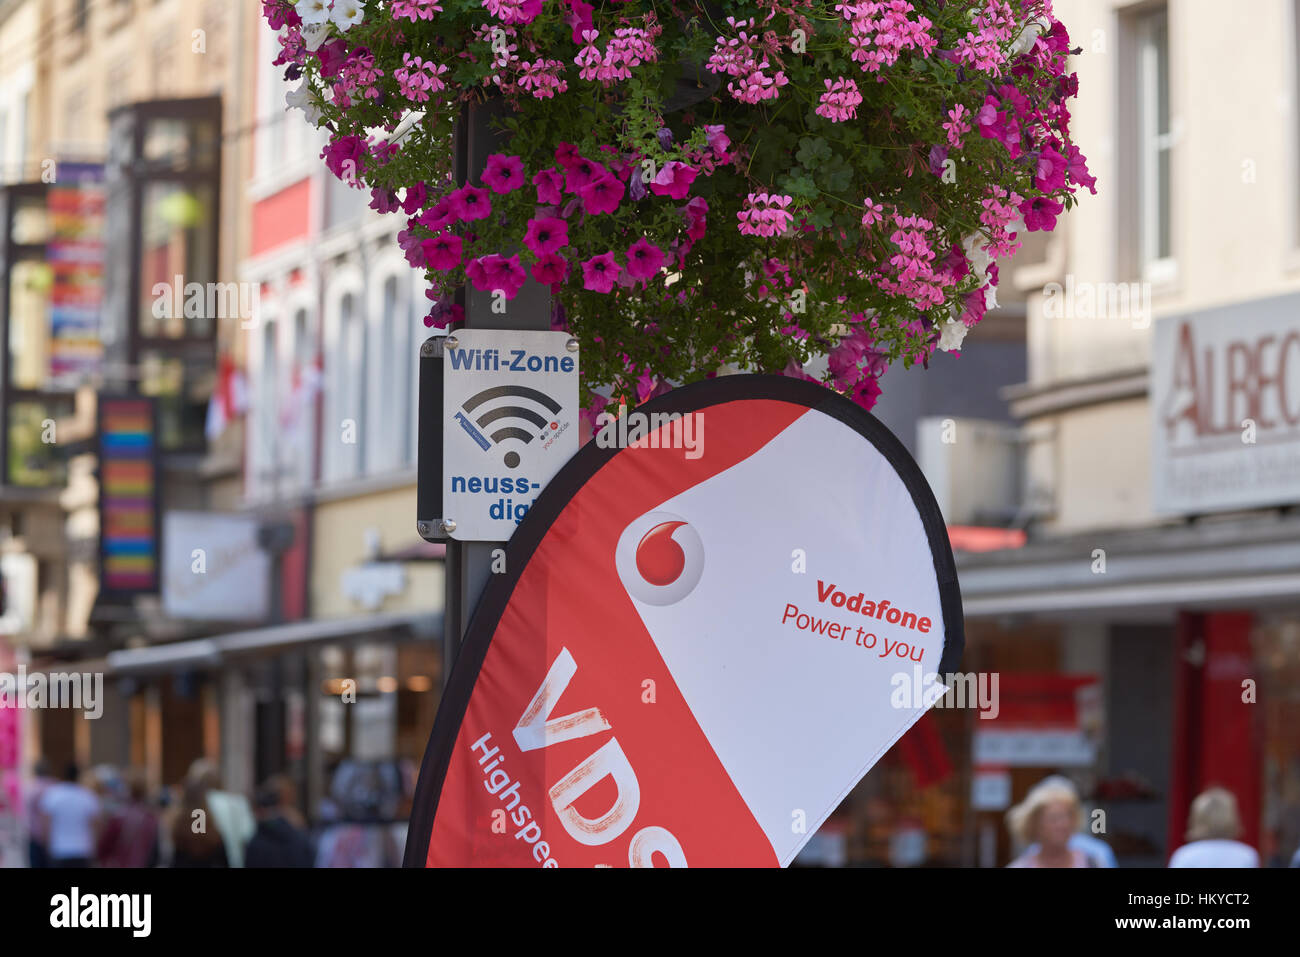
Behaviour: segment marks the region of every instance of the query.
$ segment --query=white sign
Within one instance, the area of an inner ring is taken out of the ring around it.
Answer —
[[[1012,783],[1010,772],[1004,769],[990,769],[976,768],[972,776],[970,802],[972,810],[987,811],[1003,811],[1011,805]]]
[[[568,347],[573,338],[565,332],[464,329],[452,333],[444,349],[443,516],[449,536],[468,541],[506,541],[550,480],[578,449],[578,353]]]
[[[1151,377],[1153,505],[1161,513],[1191,513],[1300,502],[1300,295],[1289,295],[1161,319],[1155,325]]]
[[[1084,766],[1094,763],[1095,752],[1092,742],[1082,730],[1070,728],[979,730],[973,735],[973,762],[978,765],[998,765],[1006,767]]]
[[[265,617],[269,609],[269,558],[258,544],[258,518],[234,514],[172,511],[164,515],[162,585],[164,608],[168,615],[179,618],[218,620],[257,620]]]

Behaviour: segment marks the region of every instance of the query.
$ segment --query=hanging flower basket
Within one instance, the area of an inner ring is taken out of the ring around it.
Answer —
[[[556,323],[583,343],[585,389],[612,386],[618,396],[639,399],[729,366],[799,375],[812,356],[828,355],[826,382],[869,408],[879,391],[876,380],[888,361],[925,362],[936,349],[955,350],[995,300],[999,260],[1015,252],[1022,231],[1051,230],[1079,187],[1096,188],[1070,132],[1066,101],[1078,91],[1065,27],[1052,16],[1050,0],[947,0],[834,3],[730,2],[720,3],[554,0],[264,0],[264,13],[281,38],[277,63],[302,84],[288,99],[331,133],[323,158],[335,175],[371,193],[373,208],[407,218],[398,239],[411,265],[428,273],[436,300],[425,323],[443,327],[463,319],[451,293],[462,283],[512,300],[529,276],[552,288]],[[466,103],[502,97],[504,145],[464,186],[452,180],[452,136]]]

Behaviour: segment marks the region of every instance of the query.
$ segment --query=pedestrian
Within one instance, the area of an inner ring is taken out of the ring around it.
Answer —
[[[1169,868],[1259,868],[1259,858],[1256,849],[1235,839],[1241,834],[1241,825],[1235,795],[1222,787],[1212,787],[1198,795],[1191,805],[1187,835],[1188,843],[1177,849],[1170,858]]]
[[[79,783],[80,771],[75,763],[69,763],[65,770],[62,781],[46,788],[40,799],[38,811],[41,819],[41,833],[45,835],[50,867],[78,868],[89,867],[93,860],[101,818],[101,804],[94,794]]]
[[[245,851],[245,867],[254,868],[272,867],[307,868],[314,866],[315,849],[308,835],[297,807],[292,783],[284,776],[276,776],[264,783],[256,795],[257,828]]]
[[[256,830],[256,820],[249,801],[244,795],[223,790],[217,768],[211,761],[201,758],[192,763],[188,776],[189,781],[204,792],[204,803],[211,814],[212,822],[223,841],[228,867],[244,867],[244,849]]]
[[[56,782],[50,775],[48,761],[43,757],[36,760],[33,767],[33,777],[27,796],[27,819],[29,843],[29,863],[31,868],[44,868],[50,866],[47,844],[48,837],[45,833],[40,811],[40,802],[46,790]]]
[[[1095,855],[1078,847],[1071,847],[1071,840],[1083,827],[1083,812],[1077,791],[1071,782],[1059,776],[1052,776],[1036,784],[1022,802],[1007,812],[1008,826],[1017,842],[1027,849],[1007,866],[1011,867],[1060,868],[1100,867],[1100,863]]]
[[[172,818],[170,833],[172,847],[171,866],[177,868],[220,868],[229,866],[224,839],[212,820],[211,811],[206,802],[207,792],[206,783],[201,780],[187,779],[183,787]]]
[[[98,845],[98,859],[102,867],[135,868],[156,866],[159,858],[159,816],[148,803],[145,776],[139,769],[130,769],[125,776],[126,796],[107,820]]]
[[[1113,851],[1107,843],[1084,830],[1079,830],[1070,836],[1068,845],[1071,849],[1081,851],[1094,860],[1097,867],[1110,868],[1117,868],[1118,864]],[[1075,785],[1069,778],[1059,775],[1054,775],[1044,779],[1043,783],[1051,782],[1059,784],[1067,789],[1075,790]],[[1035,842],[1025,849],[1024,854],[1036,854],[1040,846]],[[1086,813],[1081,818],[1086,823]]]

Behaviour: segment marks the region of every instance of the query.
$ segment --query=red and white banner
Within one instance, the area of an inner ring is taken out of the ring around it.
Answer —
[[[613,448],[590,442],[553,478],[508,544],[505,573],[493,576],[481,599],[446,690],[421,773],[405,856],[407,866],[785,866],[880,756],[925,712],[925,704],[896,692],[899,675],[955,671],[963,645],[960,597],[943,519],[920,472],[901,444],[870,414],[818,385],[777,376],[727,376],[679,389],[636,409],[617,427],[635,446]]]

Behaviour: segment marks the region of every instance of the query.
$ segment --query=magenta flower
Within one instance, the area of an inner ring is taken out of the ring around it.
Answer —
[[[729,159],[728,150],[731,142],[725,131],[725,126],[721,124],[705,125],[704,129],[706,133],[708,146],[716,153],[720,161],[725,162]]]
[[[1026,229],[1031,232],[1041,230],[1050,231],[1055,228],[1057,216],[1061,213],[1064,207],[1062,203],[1053,200],[1049,197],[1037,197],[1023,201],[1019,207],[1023,215]]]
[[[419,223],[434,232],[440,231],[446,226],[459,220],[458,219],[451,197],[444,197],[428,209],[424,210],[417,219]]]
[[[612,213],[618,208],[625,192],[625,184],[606,171],[605,175],[593,181],[581,189],[579,194],[581,198],[584,211],[589,214]]]
[[[556,160],[560,166],[566,170],[581,158],[576,145],[566,142],[561,142],[555,152]]]
[[[562,201],[563,178],[559,172],[552,168],[547,168],[540,171],[533,177],[532,182],[536,187],[538,203],[544,205],[559,205]]]
[[[665,260],[663,251],[643,237],[627,250],[627,273],[635,279],[646,280],[657,274],[662,267]]]
[[[681,209],[686,219],[688,237],[694,242],[702,238],[706,232],[707,222],[706,214],[709,208],[707,201],[702,197],[697,196],[688,201]]]
[[[526,280],[526,276],[517,254],[507,258],[495,253],[472,261],[466,268],[466,273],[477,290],[488,292],[502,291],[507,300],[513,300]]]
[[[569,266],[567,260],[560,256],[553,254],[548,254],[540,257],[532,266],[532,274],[534,279],[543,284],[550,285],[561,283],[567,278]]]
[[[332,139],[321,155],[330,171],[338,178],[350,183],[356,182],[364,169],[364,158],[366,154],[366,144],[356,135],[347,135]]]
[[[593,6],[581,0],[566,0],[571,12],[563,19],[565,24],[570,26],[572,30],[572,42],[576,45],[581,44],[583,38],[582,33],[593,28]]]
[[[407,187],[402,204],[403,211],[408,215],[413,215],[423,207],[427,199],[427,186],[422,180],[411,186]]]
[[[454,234],[442,234],[429,239],[424,240],[421,245],[426,261],[431,268],[441,271],[450,270],[460,266],[462,257],[462,239]]]
[[[603,293],[609,293],[613,288],[620,269],[612,252],[608,252],[592,258],[582,263],[584,278],[584,286],[587,290]]]
[[[1036,176],[1034,182],[1036,187],[1046,193],[1052,193],[1064,188],[1066,179],[1067,161],[1065,157],[1050,146],[1044,146],[1040,152],[1037,164]]]
[[[603,176],[610,175],[608,170],[600,164],[578,155],[567,168],[566,183],[566,188],[569,192],[578,193],[585,187]]]
[[[697,175],[697,171],[686,164],[678,161],[671,161],[659,169],[654,179],[649,185],[650,190],[657,195],[666,196],[675,199],[684,199],[688,194],[691,184]]]
[[[502,154],[494,154],[488,157],[481,180],[496,193],[502,194],[511,192],[523,186],[525,181],[522,160],[517,156],[510,156]]]
[[[455,216],[462,221],[469,221],[486,218],[491,214],[491,204],[488,191],[467,184],[450,195],[451,208]]]
[[[539,258],[555,252],[568,244],[567,221],[556,216],[529,220],[524,240],[525,245]]]

